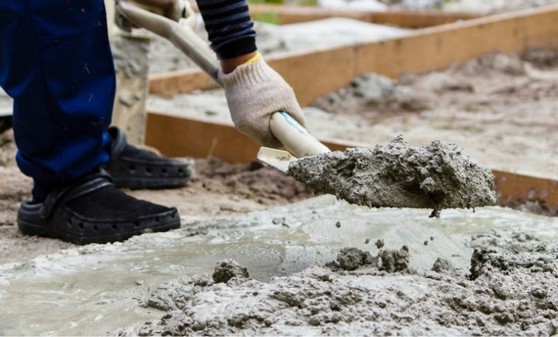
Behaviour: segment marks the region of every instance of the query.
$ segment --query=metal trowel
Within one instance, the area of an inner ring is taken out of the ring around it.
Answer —
[[[257,156],[258,160],[287,174],[289,164],[294,161],[299,157],[303,157],[325,153],[331,151],[327,147],[315,138],[303,127],[288,114],[284,112],[277,112],[272,115],[270,122],[270,128],[274,136],[282,142],[286,150],[277,149],[266,147],[261,147],[258,152]]]
[[[179,23],[157,14],[152,13],[131,2],[123,0],[117,0],[116,5],[117,11],[134,25],[144,28],[167,39],[183,52],[218,83],[223,86],[218,76],[219,67],[214,53],[206,42],[196,34],[186,19],[186,24]],[[329,152],[328,148],[315,138],[286,112],[275,112],[270,119],[270,129],[272,133],[284,146],[285,150],[261,147],[257,155],[258,160],[286,173],[290,162],[297,160],[297,158]]]

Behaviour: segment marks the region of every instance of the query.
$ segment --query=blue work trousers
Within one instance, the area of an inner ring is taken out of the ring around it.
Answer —
[[[53,188],[68,185],[108,161],[110,156],[110,138],[106,131],[110,123],[115,91],[115,70],[108,39],[106,18],[103,0],[0,0],[0,86],[14,99],[13,122],[15,140],[18,148],[17,163],[22,172],[34,179],[33,198],[41,202]]]

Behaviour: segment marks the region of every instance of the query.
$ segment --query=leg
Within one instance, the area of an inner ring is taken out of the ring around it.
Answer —
[[[115,89],[114,67],[108,41],[103,0],[20,0],[0,2],[0,84],[14,99],[14,133],[19,151],[17,157],[18,164],[23,172],[34,179],[33,202],[22,202],[18,215],[18,227],[26,234],[56,237],[78,243],[119,241],[147,231],[162,231],[179,227],[180,221],[176,210],[133,198],[115,189],[110,177],[98,168],[110,159],[111,137],[107,130],[110,120]]]
[[[14,98],[14,132],[18,149],[17,161],[23,173],[32,177],[35,183],[33,193],[35,200],[42,201],[53,188],[69,184],[109,160],[109,136],[105,131],[110,123],[115,87],[114,68],[107,35],[103,0],[72,1],[60,0],[21,0],[17,1],[3,1],[0,5],[0,84],[8,94]]]

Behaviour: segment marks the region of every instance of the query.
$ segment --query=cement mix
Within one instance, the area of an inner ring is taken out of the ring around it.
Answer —
[[[74,247],[25,261],[0,264],[0,335],[29,335],[174,334],[252,335],[257,334],[306,335],[374,334],[469,335],[554,335],[558,333],[556,268],[558,225],[555,218],[547,218],[495,207],[477,209],[476,214],[463,210],[448,210],[437,219],[427,219],[425,210],[356,207],[326,196],[295,204],[220,220],[206,219],[168,233],[146,234],[123,243]],[[214,283],[212,273],[216,264],[227,272],[226,282]],[[540,92],[540,81],[526,86]],[[30,181],[19,179],[15,182],[29,188]],[[10,207],[17,208],[18,198],[11,201]],[[251,278],[230,276],[245,275],[243,265]]]
[[[290,164],[288,173],[317,192],[333,194],[339,198],[354,204],[371,207],[429,208],[434,210],[434,216],[443,208],[472,208],[496,204],[496,195],[494,188],[494,179],[491,170],[478,164],[467,155],[462,148],[452,144],[444,144],[438,141],[417,148],[409,146],[400,135],[387,145],[377,145],[373,148],[350,148],[342,152],[334,152],[300,158]]]
[[[256,335],[269,334],[297,335],[326,334],[334,335],[381,334],[392,331],[404,334],[501,334],[514,335],[535,332],[550,334],[550,322],[557,317],[553,308],[556,280],[551,278],[555,248],[550,242],[558,240],[558,223],[556,219],[532,215],[497,207],[480,208],[474,213],[464,210],[447,210],[437,219],[427,219],[428,211],[417,209],[374,209],[349,205],[330,196],[323,196],[301,202],[220,220],[212,219],[185,224],[183,228],[166,233],[145,234],[122,243],[76,247],[26,261],[0,264],[0,335],[62,335],[145,334],[169,331],[178,334]],[[232,263],[224,258],[233,260],[247,269],[251,278],[232,277],[225,283],[215,283],[212,276],[216,265],[245,274],[241,268],[226,268]],[[346,270],[334,266],[349,255],[364,256]],[[441,257],[455,271],[438,273],[430,271]],[[514,322],[497,325],[503,310],[511,307]],[[548,290],[547,298],[539,290],[523,312],[522,306],[535,286]],[[475,249],[479,247],[475,264],[477,279],[470,280],[471,257]],[[493,290],[502,281],[509,290],[506,300]],[[521,251],[523,263],[514,262],[514,251]],[[385,243],[380,249],[370,243],[379,239]],[[480,241],[471,242],[471,236],[484,234]],[[510,228],[526,234],[514,236]],[[522,315],[529,315],[528,325]],[[341,249],[348,253],[338,256]]]
[[[381,252],[382,268],[374,264],[379,258],[363,259],[366,253],[355,248],[342,249],[337,258],[342,270],[315,266],[288,277],[277,277],[266,283],[242,276],[230,278],[225,284],[213,283],[206,276],[186,277],[163,285],[149,294],[146,306],[166,310],[159,321],[147,322],[134,332],[140,336],[163,335],[199,336],[254,335],[415,335],[530,335],[549,336],[558,334],[558,266],[556,262],[557,244],[539,240],[529,235],[515,233],[505,238],[495,233],[474,237],[471,274],[456,271],[449,267],[433,272],[417,273],[408,269],[409,248]],[[346,260],[352,260],[351,268],[343,268]],[[217,267],[213,277],[221,270]],[[120,336],[131,332],[121,331]]]

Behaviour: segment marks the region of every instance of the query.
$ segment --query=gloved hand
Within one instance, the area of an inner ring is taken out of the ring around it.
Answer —
[[[305,122],[303,112],[297,101],[293,90],[280,75],[267,64],[259,53],[255,56],[228,74],[220,72],[219,76],[224,85],[226,98],[233,122],[236,128],[265,146],[276,148],[281,148],[282,144],[272,135],[269,124],[271,115],[280,110],[288,113],[298,122],[304,126]]]

